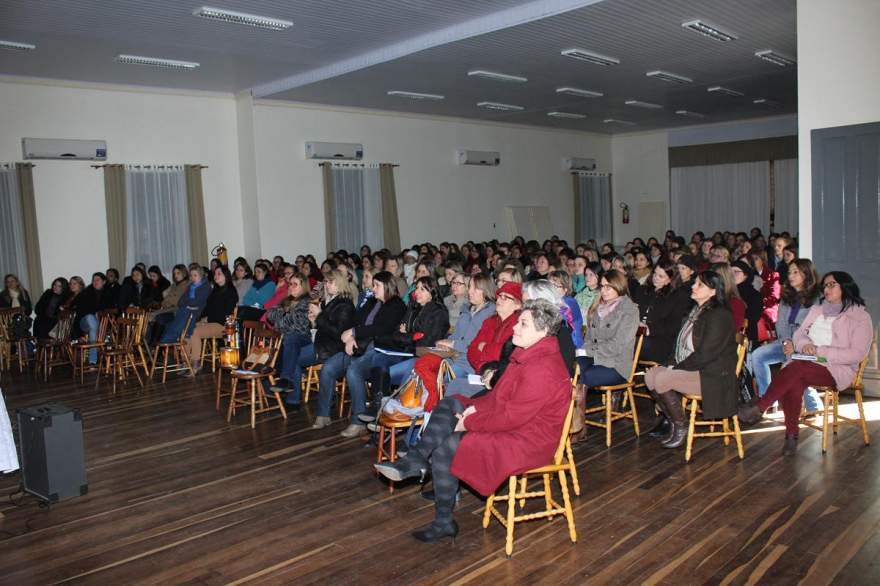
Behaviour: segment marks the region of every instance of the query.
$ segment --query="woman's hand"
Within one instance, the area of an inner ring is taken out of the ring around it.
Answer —
[[[353,356],[354,352],[356,348],[356,344],[354,340],[353,339],[346,342],[345,343],[345,353],[350,356]]]
[[[495,369],[487,369],[483,374],[481,378],[484,386],[488,389],[491,389],[491,380],[495,373]]]
[[[403,334],[407,333],[406,330],[406,325],[403,323],[401,323],[399,327],[399,332]]]
[[[348,343],[350,341],[354,340],[353,329],[354,328],[351,328],[345,331],[344,331],[341,337],[341,341],[344,343]]]
[[[478,351],[482,352],[485,347],[487,343],[485,342],[480,342],[477,347]]]
[[[786,340],[782,342],[782,349],[784,354],[786,358],[790,358],[794,352],[794,346],[791,340]]]
[[[817,347],[814,344],[810,343],[811,344],[806,344],[802,349],[802,353],[813,356],[816,356],[817,351]]]
[[[462,432],[467,431],[465,425],[465,421],[468,416],[476,412],[475,406],[469,406],[461,413],[455,415],[458,419],[454,432]]]
[[[451,340],[445,339],[444,340],[440,340],[436,342],[436,346],[439,348],[443,348],[451,350],[454,346],[453,342]]]

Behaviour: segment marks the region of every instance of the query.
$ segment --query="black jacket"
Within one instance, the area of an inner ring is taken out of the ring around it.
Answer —
[[[77,322],[86,315],[95,314],[99,311],[113,307],[112,293],[103,288],[99,290],[90,285],[75,298],[73,304],[75,309]]]
[[[131,306],[147,309],[155,300],[153,287],[148,282],[142,282],[139,291],[136,283],[132,280],[128,278],[119,290],[116,304],[121,310]],[[105,285],[108,290],[105,294],[111,303],[113,295],[111,290]]]
[[[328,303],[322,303],[322,310],[314,323],[317,330],[314,341],[315,352],[319,362],[323,362],[335,354],[344,351],[344,345],[341,340],[342,333],[355,325],[355,307],[351,300],[337,296]]]
[[[49,337],[49,333],[57,322],[62,305],[66,299],[66,295],[55,295],[51,288],[45,291],[38,301],[35,307],[36,318],[34,324],[34,335],[39,339],[45,339]]]
[[[238,303],[238,293],[235,287],[229,282],[223,287],[214,286],[207,300],[202,316],[206,318],[208,323],[225,324],[227,317],[233,313]]]
[[[362,354],[377,337],[398,331],[399,325],[406,311],[406,304],[398,297],[394,297],[382,305],[378,311],[371,326],[364,325],[370,312],[378,301],[376,298],[369,299],[365,305],[357,311],[355,322],[355,336],[358,352]]]
[[[679,364],[673,364],[674,368],[689,371],[699,371],[704,418],[711,419],[731,416],[737,412],[738,402],[737,380],[735,374],[737,358],[735,332],[732,313],[729,308],[717,306],[705,310],[699,315],[694,325],[693,334],[694,352]]]
[[[749,339],[755,343],[758,339],[758,321],[760,320],[763,310],[763,299],[760,291],[754,288],[752,283],[753,275],[750,274],[745,282],[741,283],[737,287],[739,294],[746,306],[746,312],[745,316],[748,321],[747,335]]]
[[[405,352],[414,352],[416,347],[427,347],[434,346],[437,341],[446,337],[449,331],[449,316],[447,308],[441,303],[433,301],[423,306],[413,302],[400,322],[406,326],[406,333],[401,333],[398,327],[391,333],[377,337],[375,343],[376,347]],[[422,333],[418,340],[413,338]]]
[[[691,291],[690,287],[680,287],[663,295],[658,295],[653,289],[644,291],[639,297],[639,308],[650,333],[646,339],[647,344],[643,348],[640,359],[664,363],[672,356],[677,336],[683,320],[687,315],[693,302],[690,296]]]

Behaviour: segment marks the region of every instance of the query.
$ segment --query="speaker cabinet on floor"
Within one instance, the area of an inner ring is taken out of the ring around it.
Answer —
[[[85,471],[82,418],[79,412],[59,404],[45,404],[17,410],[22,482],[25,491],[51,503],[86,494],[88,490]]]

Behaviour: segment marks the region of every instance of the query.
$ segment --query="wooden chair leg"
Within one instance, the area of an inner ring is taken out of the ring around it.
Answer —
[[[870,438],[868,432],[866,420],[864,412],[862,393],[859,388],[854,389],[858,410],[859,411],[860,425],[863,434],[864,444],[866,445],[870,445]]]
[[[483,528],[487,528],[489,525],[491,517],[491,513],[496,497],[494,491],[488,498],[484,510],[482,524]]]
[[[553,509],[551,487],[550,481],[550,477],[549,473],[545,473],[543,476],[544,493],[545,507],[545,511],[550,511]],[[552,520],[552,517],[548,517],[548,520]]]
[[[256,381],[251,379],[250,384],[250,410],[251,428],[254,429],[255,428],[256,406]]]
[[[574,461],[570,437],[566,440],[566,455],[569,465],[569,473],[571,477],[574,491],[577,496],[580,496],[580,489],[578,476]]]
[[[744,459],[744,453],[742,441],[742,437],[739,422],[737,414],[732,416],[735,438],[738,453],[740,460]]]
[[[219,412],[220,410],[221,393],[222,379],[222,375],[223,371],[222,368],[217,372],[216,391],[216,397],[215,410]]]
[[[509,487],[507,514],[506,541],[505,550],[507,557],[511,557],[513,549],[516,501],[516,489],[517,487],[516,476],[511,476],[508,483]]]
[[[564,470],[560,470],[558,473],[559,480],[562,494],[566,520],[568,525],[570,539],[572,543],[576,543],[577,539],[577,536],[572,507]]]
[[[612,441],[612,399],[610,391],[605,391],[605,405],[606,411],[605,415],[606,433],[606,447],[610,448]]]
[[[133,352],[127,354],[131,367],[137,378],[140,387],[143,388],[144,384],[137,370],[137,366]]]
[[[830,407],[829,402],[831,399],[831,394],[829,390],[824,396],[824,402],[822,436],[822,452],[824,455],[827,451],[828,433],[828,412]]]
[[[636,403],[635,403],[631,387],[626,388],[626,394],[625,396],[629,399],[631,416],[633,421],[634,429],[636,437],[639,437],[640,433],[637,411]]]
[[[162,376],[162,380],[163,386],[166,382],[166,380],[168,369],[168,364],[170,348],[168,347],[163,347],[164,353],[163,367]]]
[[[837,435],[839,428],[839,416],[838,412],[839,404],[839,392],[832,392],[833,412],[833,421],[832,426],[834,435]]]
[[[232,376],[231,379],[231,384],[230,399],[228,408],[227,413],[227,422],[231,422],[231,419],[235,411],[235,403],[237,391],[237,383],[238,381],[236,377]]]
[[[730,436],[726,434],[730,434],[729,426],[727,418],[722,419],[722,430],[725,435],[723,437],[724,445],[727,446],[730,444]]]
[[[697,400],[690,400],[691,408],[691,412],[686,443],[686,462],[690,461],[692,454],[692,449],[694,437],[697,408]]]

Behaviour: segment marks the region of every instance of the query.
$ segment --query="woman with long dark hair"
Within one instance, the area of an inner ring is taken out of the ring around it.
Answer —
[[[69,288],[67,279],[60,277],[54,280],[51,287],[45,291],[38,301],[35,307],[36,318],[34,324],[34,336],[38,339],[45,339],[49,338],[49,334],[57,322],[60,311],[69,294]]]
[[[834,386],[842,391],[853,382],[859,364],[867,355],[873,339],[872,320],[866,309],[857,284],[847,272],[831,271],[822,278],[823,299],[821,303],[812,306],[803,323],[794,334],[791,346],[786,346],[789,361],[770,384],[765,395],[755,404],[739,408],[739,419],[747,425],[755,423],[761,419],[764,410],[777,401],[781,404],[785,419],[786,434],[782,455],[793,455],[796,451],[803,393],[810,386]]]
[[[203,338],[222,336],[227,317],[233,313],[238,302],[238,295],[227,267],[221,264],[212,271],[213,287],[209,295],[201,318],[196,325],[188,342],[188,351],[193,369],[191,376],[197,375],[201,369],[200,356]]]
[[[644,377],[647,387],[665,416],[672,424],[670,435],[660,443],[667,448],[675,448],[684,444],[687,434],[684,411],[679,393],[702,396],[703,415],[708,419],[727,417],[736,413],[738,398],[735,372],[737,356],[733,317],[727,301],[724,279],[715,271],[703,271],[697,276],[692,287],[691,298],[696,302],[680,329],[675,344],[674,353],[670,365],[650,368]]]

